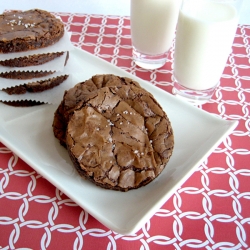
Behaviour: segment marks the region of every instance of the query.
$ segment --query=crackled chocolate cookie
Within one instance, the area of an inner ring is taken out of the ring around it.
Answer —
[[[19,101],[0,101],[1,102],[9,106],[18,107],[27,107],[36,106],[44,104],[45,103],[37,101],[29,100],[21,100]]]
[[[174,144],[174,138],[171,124],[167,116],[153,96],[143,89],[130,85],[131,86],[108,87],[104,87],[88,94],[88,99],[79,103],[70,117],[66,131],[66,143],[69,154],[75,167],[80,175],[88,179],[97,185],[107,189],[126,191],[146,185],[156,178],[162,171],[172,155]]]
[[[125,77],[121,77],[110,74],[106,74],[102,75],[96,75],[89,79],[83,82],[78,83],[72,88],[65,92],[63,99],[61,103],[55,112],[53,124],[53,131],[55,136],[60,142],[65,147],[65,133],[69,117],[72,113],[79,102],[86,100],[90,92],[97,90],[103,87],[110,86],[114,86],[133,85],[139,87],[141,86],[137,82]]]
[[[55,87],[59,85],[68,78],[68,75],[60,75],[62,76],[53,77],[45,80],[37,81],[25,84],[7,88],[3,89],[2,90],[10,95],[15,94],[23,94],[27,92],[35,93],[36,92],[41,92]]]
[[[47,76],[55,72],[51,71],[8,71],[10,72],[6,72],[0,73],[0,77],[10,79],[23,79],[21,80],[37,78]],[[69,52],[65,52],[67,53],[66,55],[64,67],[67,63],[69,58]],[[19,58],[17,58],[13,60],[19,60]]]
[[[19,57],[17,58],[0,61],[0,65],[10,67],[23,67],[32,66],[41,65],[63,55],[65,53],[63,52],[57,52],[53,53],[39,54],[22,57]]]
[[[21,80],[37,78],[47,76],[55,72],[49,71],[10,71],[12,72],[8,72],[0,73],[0,77],[8,79],[23,79]]]
[[[14,52],[27,51],[46,47],[51,45],[57,42],[64,34],[64,26],[61,20],[56,17],[50,13],[44,10],[36,9],[24,11],[14,11],[3,13],[0,17],[0,53],[9,53]]]
[[[42,77],[47,76],[54,73],[54,71],[10,71],[8,72],[4,72],[0,73],[0,77],[10,79],[20,79],[24,80]],[[64,67],[67,63],[69,58],[69,53],[67,50],[66,55]],[[17,61],[20,58],[16,58]],[[56,53],[51,53],[54,54],[58,54]],[[48,55],[50,54],[46,54],[44,55]],[[36,55],[34,56],[38,56],[40,55]],[[42,54],[41,56],[43,56]]]

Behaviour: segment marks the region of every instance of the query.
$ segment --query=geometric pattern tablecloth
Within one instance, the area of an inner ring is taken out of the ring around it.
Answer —
[[[233,48],[221,79],[221,84],[217,89],[211,101],[203,106],[198,107],[225,119],[239,120],[239,125],[214,151],[191,176],[141,229],[136,234],[125,236],[116,233],[105,227],[56,188],[3,145],[0,142],[0,249],[136,249],[140,250],[159,249],[250,249],[250,78],[250,26],[239,26],[234,42]],[[91,15],[64,13],[55,13],[62,18],[67,30],[72,32],[72,41],[75,46],[83,49],[171,93],[173,83],[172,74],[173,52],[172,48],[166,65],[160,69],[149,71],[137,67],[132,60],[131,55],[132,50],[130,32],[130,23],[128,17]]]

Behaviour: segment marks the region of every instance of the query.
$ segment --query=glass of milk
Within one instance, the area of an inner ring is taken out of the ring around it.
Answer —
[[[212,96],[219,83],[229,55],[231,51],[231,47],[234,39],[238,23],[240,8],[242,0],[183,0],[179,15],[176,34],[173,74],[174,74],[174,84],[173,93],[192,102],[201,104],[207,102]]]
[[[162,67],[166,63],[169,50],[172,44],[175,34],[176,26],[178,18],[179,11],[182,0],[130,0],[130,7],[131,34],[133,49],[133,58],[136,64],[141,67],[147,69],[154,69]]]

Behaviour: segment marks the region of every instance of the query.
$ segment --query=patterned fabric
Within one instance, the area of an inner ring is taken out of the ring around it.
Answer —
[[[142,228],[135,235],[125,236],[116,233],[105,227],[36,172],[0,142],[0,249],[16,249],[20,248],[37,249],[141,249],[250,249],[250,107],[250,26],[239,26],[236,35],[231,53],[221,80],[221,84],[210,102],[202,106],[198,107],[224,119],[239,120],[239,124],[233,133],[228,136],[200,166],[192,175]],[[64,21],[67,30],[72,32],[72,41],[75,46],[83,49],[141,78],[149,81],[153,84],[171,93],[173,81],[172,75],[173,53],[173,48],[171,48],[168,61],[165,66],[159,69],[150,71],[139,68],[133,62],[131,58],[132,53],[129,17],[91,15],[64,13],[56,13]]]

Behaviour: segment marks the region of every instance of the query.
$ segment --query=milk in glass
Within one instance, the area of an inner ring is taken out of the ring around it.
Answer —
[[[214,87],[219,81],[227,61],[228,56],[230,52],[237,27],[238,19],[237,11],[235,7],[222,1],[195,1],[194,5],[191,1],[186,1],[190,3],[183,6],[180,12],[177,29],[174,60],[174,75],[177,82],[181,85],[187,88],[197,90],[205,90]]]
[[[153,62],[155,56],[163,54],[167,52],[170,48],[175,35],[176,26],[178,18],[179,11],[181,0],[131,0],[131,9],[130,13],[131,27],[131,34],[133,47],[136,52],[140,54],[138,56],[142,60],[148,60],[148,64],[152,59]],[[149,56],[153,56],[152,58]]]

